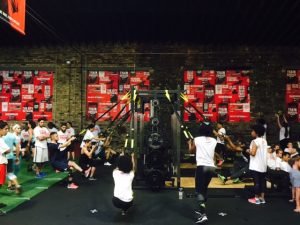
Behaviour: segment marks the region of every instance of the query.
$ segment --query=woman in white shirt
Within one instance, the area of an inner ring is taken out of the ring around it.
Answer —
[[[134,154],[132,154],[131,157],[127,155],[124,155],[120,156],[117,162],[117,167],[113,172],[113,177],[115,186],[114,187],[114,195],[112,201],[114,206],[122,210],[122,215],[125,215],[127,210],[131,207],[133,203],[133,199],[132,182],[134,178]]]
[[[256,139],[251,141],[249,153],[250,155],[250,159],[249,170],[251,171],[253,178],[254,182],[254,186],[255,196],[256,197],[248,199],[249,204],[250,203],[257,204],[264,204],[265,202],[264,194],[266,187],[266,178],[267,164],[268,150],[268,146],[267,141],[263,138],[264,132],[265,134],[265,129],[263,126],[259,125],[255,125],[252,127],[251,136]]]
[[[214,159],[215,150],[217,143],[216,139],[212,137],[213,135],[213,128],[209,122],[204,122],[200,124],[199,133],[198,137],[195,138],[193,142],[191,139],[188,143],[189,145],[189,149],[190,153],[196,153],[196,158],[197,166],[195,178],[196,189],[197,201],[197,209],[195,212],[197,220],[196,223],[202,223],[208,220],[206,214],[205,208],[205,204],[207,200],[207,194],[208,186],[211,180],[215,170]]]

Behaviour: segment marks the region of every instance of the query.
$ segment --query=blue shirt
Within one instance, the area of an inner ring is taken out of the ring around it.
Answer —
[[[10,149],[10,153],[6,154],[6,158],[9,159],[14,159],[14,155],[13,151],[17,144],[18,144],[16,136],[12,133],[8,132],[10,133],[7,133],[7,135],[3,137],[4,141]]]

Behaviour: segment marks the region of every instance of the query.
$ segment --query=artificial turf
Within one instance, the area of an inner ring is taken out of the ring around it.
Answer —
[[[35,177],[35,173],[31,171],[27,171],[27,168],[30,162],[22,161],[21,168],[18,174],[17,173],[18,180],[22,187],[22,194],[17,194],[13,191],[7,191],[7,184],[3,185],[0,189],[0,203],[6,204],[6,206],[0,209],[6,213],[8,212],[16,207],[21,204],[29,200],[33,197],[37,195],[47,189],[51,186],[67,177],[67,173],[55,173],[50,165],[46,165],[43,170],[47,175],[44,179],[39,179]]]

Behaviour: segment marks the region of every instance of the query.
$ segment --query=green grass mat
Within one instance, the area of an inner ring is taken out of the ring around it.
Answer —
[[[18,176],[18,180],[22,187],[23,192],[18,195],[13,191],[7,191],[7,184],[2,186],[0,189],[0,202],[6,204],[7,206],[0,209],[7,213],[19,205],[29,200],[38,194],[47,189],[56,183],[62,180],[67,177],[68,173],[55,173],[50,165],[46,165],[42,172],[47,172],[47,176],[45,178],[41,179],[36,178],[34,172],[28,172],[27,167],[29,163],[22,160],[21,169],[17,175]]]

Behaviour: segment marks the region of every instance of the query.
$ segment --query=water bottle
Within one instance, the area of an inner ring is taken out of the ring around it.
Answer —
[[[183,198],[183,188],[179,188],[179,200],[182,200]]]

